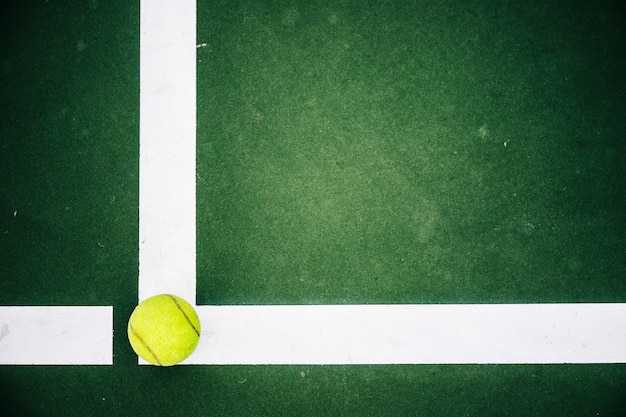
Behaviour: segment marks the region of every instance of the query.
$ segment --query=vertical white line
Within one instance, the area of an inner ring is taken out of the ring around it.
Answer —
[[[195,176],[196,78],[196,0],[147,0],[141,2],[140,23],[141,36],[140,45],[140,165],[139,198],[139,300],[158,293],[174,293],[194,303],[196,282],[195,270],[196,248],[195,226],[196,216]]]

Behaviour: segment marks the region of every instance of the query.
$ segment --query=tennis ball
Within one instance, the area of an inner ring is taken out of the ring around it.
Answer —
[[[192,306],[185,300],[177,296],[169,294],[163,294],[150,297],[141,302],[134,310],[130,317],[128,324],[128,338],[133,349],[143,360],[158,366],[172,366],[187,358],[195,349],[199,341],[200,333],[200,322],[197,314]]]

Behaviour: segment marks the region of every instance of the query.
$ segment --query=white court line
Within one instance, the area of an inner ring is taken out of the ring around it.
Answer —
[[[507,364],[626,363],[626,304],[472,304],[451,305],[434,304],[430,305],[327,305],[303,306],[198,306],[203,330],[199,347],[185,364],[426,364]]]
[[[479,305],[358,305],[278,306],[198,306],[202,326],[202,335],[198,349],[184,364],[415,364],[446,363],[455,364],[480,363],[626,363],[626,304],[542,304],[510,305],[483,304]],[[194,1],[155,0],[142,2],[141,21],[141,79],[140,254],[139,298],[166,292],[179,294],[193,303],[195,299],[195,116],[196,15]]]
[[[195,208],[196,66],[196,0],[147,0],[141,2],[140,23],[141,38],[140,45],[140,177],[139,200],[140,207],[139,296],[140,301],[157,293],[175,293],[191,302],[195,302],[195,255],[196,251],[195,230],[196,212]]]
[[[113,365],[113,307],[73,306],[68,307],[54,306],[46,307],[0,306],[0,365]]]

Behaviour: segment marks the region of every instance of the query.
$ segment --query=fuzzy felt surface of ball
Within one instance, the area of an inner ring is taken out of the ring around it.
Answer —
[[[171,294],[160,294],[145,299],[136,307],[130,317],[128,324],[128,339],[133,349],[141,358],[150,363],[159,366],[172,366],[182,361],[192,354],[198,344],[201,330],[199,318],[193,306],[182,298]]]

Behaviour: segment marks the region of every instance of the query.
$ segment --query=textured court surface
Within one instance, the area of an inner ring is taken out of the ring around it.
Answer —
[[[615,2],[472,2],[301,2],[250,2],[199,3],[197,35],[197,304],[493,303],[626,302],[624,156],[625,145],[624,12]],[[77,2],[23,2],[18,6],[0,5],[0,87],[0,305],[114,306],[114,366],[0,366],[0,411],[8,415],[214,415],[219,416],[294,415],[489,415],[622,416],[625,410],[626,370],[623,365],[224,366],[189,366],[165,370],[139,366],[125,338],[126,321],[137,300],[139,172],[139,3],[92,1]]]

